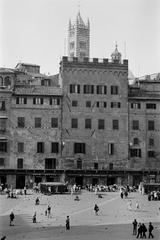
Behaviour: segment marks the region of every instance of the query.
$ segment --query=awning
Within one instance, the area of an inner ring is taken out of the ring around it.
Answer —
[[[3,141],[1,140],[6,141],[7,141],[7,138],[5,137],[0,136],[0,140]]]
[[[0,119],[7,119],[7,116],[1,116],[0,114]]]

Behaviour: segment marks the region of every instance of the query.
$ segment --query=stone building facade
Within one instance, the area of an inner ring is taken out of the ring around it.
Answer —
[[[159,74],[142,79],[136,80],[135,84],[128,85],[128,60],[121,60],[121,56],[116,47],[111,60],[105,59],[83,59],[63,57],[61,62],[58,76],[46,76],[40,73],[37,66],[26,64],[20,64],[14,69],[0,69],[0,76],[1,83],[0,90],[0,179],[2,183],[6,183],[10,186],[21,188],[25,185],[31,186],[41,181],[66,181],[80,185],[101,183],[106,184],[138,184],[142,181],[151,182],[160,182],[159,138],[159,105],[160,79]]]

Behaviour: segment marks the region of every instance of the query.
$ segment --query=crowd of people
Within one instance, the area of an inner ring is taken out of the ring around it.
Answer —
[[[159,190],[157,191],[152,191],[148,193],[148,201],[150,201],[154,200],[155,201],[160,200],[160,191]]]

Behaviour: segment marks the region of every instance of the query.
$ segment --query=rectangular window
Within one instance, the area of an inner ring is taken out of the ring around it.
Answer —
[[[51,145],[51,152],[53,153],[57,153],[58,155],[59,151],[59,143],[57,142],[52,142]]]
[[[49,104],[52,105],[60,105],[60,99],[58,98],[50,98],[49,100]]]
[[[36,105],[43,105],[43,98],[33,98],[33,104]]]
[[[119,128],[119,121],[115,119],[112,121],[112,126],[113,130],[118,130]]]
[[[113,163],[109,163],[109,170],[113,170]]]
[[[87,129],[91,129],[92,128],[91,123],[91,119],[85,119],[85,128]]]
[[[78,128],[78,119],[77,118],[73,118],[72,120],[71,118],[71,128]]]
[[[97,92],[96,90],[97,94],[107,94],[107,86],[101,85],[97,85]]]
[[[149,146],[152,146],[150,147],[154,146],[154,139],[153,138],[149,138]]]
[[[94,164],[94,169],[97,170],[98,170],[98,163],[96,161]]]
[[[80,91],[80,85],[78,84],[70,84],[70,93],[78,93],[79,95]]]
[[[23,158],[18,158],[17,161],[17,168],[19,169],[23,169]]]
[[[5,101],[0,101],[0,111],[5,111]]]
[[[148,123],[148,130],[150,131],[155,130],[155,127],[154,120],[149,120]]]
[[[6,121],[7,119],[0,118],[0,133],[2,133],[6,132]]]
[[[3,167],[4,165],[4,161],[5,159],[4,158],[0,158],[0,167]]]
[[[56,159],[54,158],[46,158],[45,161],[45,169],[56,169]]]
[[[84,94],[94,94],[94,85],[85,85],[83,86]]]
[[[150,158],[154,158],[155,156],[155,151],[148,151],[148,157]]]
[[[135,145],[139,145],[139,139],[138,138],[134,138],[133,141],[134,146]]]
[[[130,149],[130,156],[133,157],[137,157],[141,158],[141,149]]]
[[[111,108],[121,108],[121,103],[119,102],[111,102]]]
[[[41,118],[37,117],[35,119],[35,128],[41,128]]]
[[[72,102],[72,107],[77,107],[78,105],[78,101],[74,100]]]
[[[7,142],[5,141],[0,141],[0,152],[7,152]]]
[[[77,161],[77,169],[82,169],[82,161],[83,160],[79,159]]]
[[[104,129],[105,127],[105,123],[104,119],[98,119],[98,129]]]
[[[24,128],[25,126],[25,118],[23,117],[18,117],[17,122],[17,126],[20,128]]]
[[[114,155],[114,143],[109,143],[108,146],[108,154],[110,155]]]
[[[152,103],[147,103],[146,105],[146,109],[156,109],[156,104]]]
[[[91,101],[86,101],[86,106],[87,108],[91,108]]]
[[[24,143],[22,142],[18,142],[18,153],[23,153],[24,151]]]
[[[96,107],[99,108],[106,108],[107,106],[107,102],[99,101],[97,102],[96,103]]]
[[[141,103],[131,103],[131,108],[134,109],[140,109],[141,107]]]
[[[85,154],[86,152],[86,148],[85,143],[74,143],[74,152],[75,154],[80,153]]]
[[[37,142],[37,153],[44,153],[44,142]]]
[[[16,100],[16,104],[27,104],[27,98],[25,97],[17,97]]]
[[[116,86],[112,85],[111,88],[111,95],[118,95],[118,86]]]
[[[58,128],[58,118],[51,118],[51,127],[54,128]]]
[[[137,120],[133,120],[132,123],[132,129],[135,130],[139,130],[139,121]]]

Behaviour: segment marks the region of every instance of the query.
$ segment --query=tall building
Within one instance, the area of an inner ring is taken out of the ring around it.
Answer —
[[[68,36],[68,56],[71,57],[79,57],[77,58],[89,57],[90,51],[90,24],[88,19],[87,23],[86,25],[82,19],[80,12],[78,12],[75,23],[72,23],[71,20],[69,21]]]

